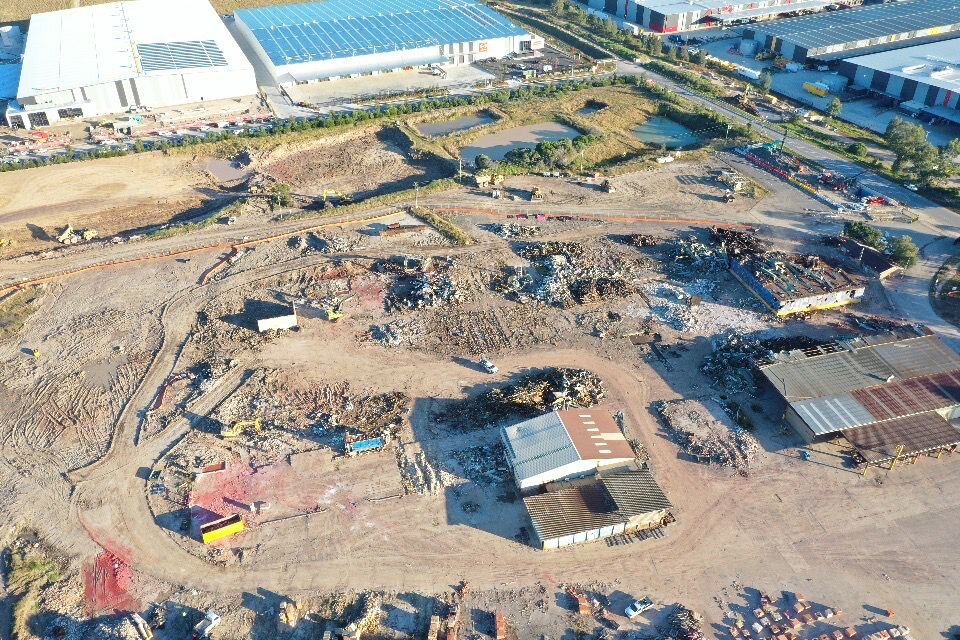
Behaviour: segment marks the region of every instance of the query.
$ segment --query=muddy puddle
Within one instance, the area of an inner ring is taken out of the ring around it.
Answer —
[[[664,146],[669,149],[677,149],[682,147],[694,145],[702,140],[692,130],[685,126],[667,118],[655,115],[634,130],[634,135],[640,140],[646,143],[658,146]]]
[[[542,141],[554,141],[564,139],[573,139],[580,135],[579,131],[569,126],[554,122],[545,122],[525,126],[517,127],[486,135],[476,140],[469,146],[462,149],[461,156],[465,161],[472,163],[478,154],[484,154],[496,161],[502,160],[510,151],[520,148],[532,148]]]
[[[491,113],[484,111],[476,114],[442,122],[426,122],[417,124],[416,128],[420,134],[429,137],[439,137],[461,132],[477,127],[489,125],[497,120]]]

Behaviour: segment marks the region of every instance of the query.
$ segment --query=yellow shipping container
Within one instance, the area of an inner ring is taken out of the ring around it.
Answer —
[[[805,90],[813,94],[818,96],[825,97],[829,92],[828,88],[821,86],[808,82],[807,82],[802,85]]]
[[[204,544],[208,544],[221,539],[238,534],[245,529],[244,523],[238,513],[219,519],[201,526],[201,537]]]

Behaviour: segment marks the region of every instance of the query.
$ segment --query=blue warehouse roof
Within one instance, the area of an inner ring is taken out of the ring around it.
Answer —
[[[472,41],[526,34],[524,30],[516,26],[488,7],[471,0],[328,0],[320,2],[238,10],[235,15],[250,29],[273,63],[277,66]]]

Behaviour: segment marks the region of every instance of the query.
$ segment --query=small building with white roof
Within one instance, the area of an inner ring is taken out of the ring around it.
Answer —
[[[590,409],[572,409],[552,412],[503,428],[501,434],[508,460],[514,472],[516,483],[522,494],[532,492],[548,483],[593,475],[601,467],[625,463],[635,459],[634,451],[607,409],[594,408]]]

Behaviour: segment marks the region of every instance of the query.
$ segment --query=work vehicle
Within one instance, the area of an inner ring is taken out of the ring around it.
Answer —
[[[344,304],[357,296],[351,295],[348,297],[335,301],[329,306],[324,309],[327,321],[336,322],[343,318],[344,314],[343,309]]]
[[[653,602],[649,597],[645,597],[640,600],[635,601],[625,608],[625,614],[628,618],[632,619],[636,617],[653,606]]]
[[[494,374],[499,371],[498,367],[488,359],[485,358],[480,360],[479,365],[488,373]]]
[[[259,419],[252,420],[237,421],[228,426],[221,427],[220,436],[226,439],[239,437],[241,435],[249,428],[253,428],[256,433],[262,433],[262,426]]]
[[[192,640],[202,640],[209,637],[213,629],[220,625],[221,619],[219,615],[211,609],[206,612],[204,619],[194,626],[192,634]]]

